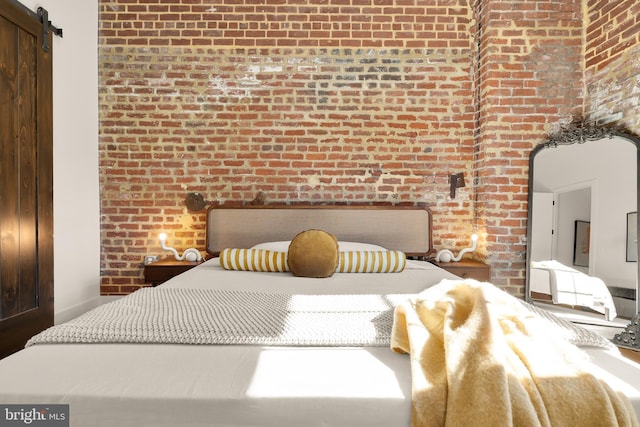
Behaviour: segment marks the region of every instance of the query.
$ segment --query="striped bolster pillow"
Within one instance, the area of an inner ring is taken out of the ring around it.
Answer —
[[[220,263],[223,268],[229,270],[255,271],[264,272],[285,272],[289,271],[287,263],[287,252],[283,252],[260,249],[246,249],[226,248],[221,251],[220,256]]]
[[[356,251],[340,252],[339,255],[338,265],[336,269],[336,273],[382,273],[401,272],[405,268],[406,262],[406,257],[404,253],[400,251],[390,251]]]
[[[336,272],[341,273],[385,273],[400,272],[404,270],[406,263],[406,255],[400,251],[347,251],[340,252]],[[224,269],[231,270],[269,272],[288,272],[287,257],[287,252],[258,249],[248,249],[226,248],[220,252],[220,264]]]

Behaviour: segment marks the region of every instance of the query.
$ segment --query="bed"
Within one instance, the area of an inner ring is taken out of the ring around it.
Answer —
[[[614,320],[617,316],[617,311],[611,294],[604,281],[597,277],[587,275],[556,260],[545,260],[531,262],[531,273],[537,280],[533,281],[532,291],[551,296],[551,301],[555,304],[562,304],[570,306],[585,307],[602,314],[606,320]]]
[[[399,302],[454,275],[428,262],[410,258],[428,257],[432,251],[430,210],[422,208],[311,206],[210,208],[207,213],[207,251],[213,258],[161,285],[134,293],[159,295],[172,311],[176,300],[200,310],[214,291],[217,298],[243,299],[240,311],[250,313],[250,320],[239,328],[251,328],[251,322],[273,317],[269,307],[294,302],[303,306],[324,307],[319,311],[332,311],[331,307],[359,307],[375,326],[353,342],[350,337],[324,336],[332,321],[303,311],[299,316],[319,329],[278,334],[294,341],[273,342],[273,332],[255,335],[245,343],[227,342],[203,343],[201,335],[194,334],[195,344],[155,342],[146,335],[143,344],[129,341],[100,343],[50,342],[46,339],[0,361],[0,404],[69,404],[71,426],[273,426],[294,425],[319,426],[411,426],[412,375],[407,356],[390,350],[388,339],[375,322],[384,320]],[[341,251],[398,250],[409,255],[402,271],[393,273],[336,273],[327,278],[296,277],[289,272],[240,271],[221,267],[220,253],[228,248],[282,251],[299,232],[311,229],[325,230],[336,236]],[[640,414],[640,369],[613,350],[590,346],[584,348],[609,374],[611,383],[623,390]],[[123,304],[123,299],[98,308],[98,317],[110,310],[137,311],[139,306]],[[235,309],[223,308],[216,315],[236,317]],[[308,336],[320,336],[319,341],[307,341]],[[336,308],[339,316],[353,316]],[[338,324],[352,324],[338,316]],[[282,330],[289,320],[280,318]],[[262,306],[262,297],[271,302]]]

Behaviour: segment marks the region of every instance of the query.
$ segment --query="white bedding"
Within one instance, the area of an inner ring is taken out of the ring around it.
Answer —
[[[72,426],[299,426],[409,426],[411,386],[408,359],[391,351],[388,347],[272,347],[245,345],[93,344],[43,344],[32,346],[0,362],[0,403],[70,403]],[[329,279],[298,278],[286,273],[267,273],[228,271],[221,268],[216,258],[162,284],[168,288],[204,288],[308,294],[399,293],[415,293],[453,275],[426,262],[408,261],[404,272],[383,274],[349,273],[335,274]]]
[[[536,261],[531,263],[532,269],[548,271],[549,289],[546,293],[550,294],[555,304],[564,304],[572,306],[581,306],[590,308],[595,311],[605,315],[606,320],[612,320],[616,318],[617,314],[614,302],[609,290],[604,282],[600,278],[587,275],[571,267],[569,267],[555,260],[547,260],[543,261]]]
[[[345,426],[410,426],[411,377],[408,357],[394,353],[388,347],[310,347],[237,345],[113,344],[39,344],[0,361],[0,404],[70,403],[71,425],[78,426]],[[404,272],[384,274],[337,274],[327,279],[312,279],[295,277],[287,273],[267,273],[228,271],[221,269],[215,258],[165,283],[166,288],[202,288],[306,294],[413,294],[454,275],[428,263],[409,261]],[[640,366],[627,361],[613,351],[589,349],[590,354],[613,375],[611,381],[620,383],[640,414]]]
[[[364,294],[411,293],[418,292],[442,279],[456,277],[430,263],[408,260],[404,271],[400,273],[337,273],[330,277],[321,279],[313,278],[297,277],[289,273],[257,272],[244,272],[232,270],[225,270],[220,267],[218,258],[214,258],[166,282],[161,286],[171,288],[180,287],[263,292],[274,292],[305,295]]]

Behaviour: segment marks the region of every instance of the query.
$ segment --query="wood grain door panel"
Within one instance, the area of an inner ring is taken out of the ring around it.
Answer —
[[[52,129],[52,88],[51,51],[45,52],[42,48],[42,26],[31,12],[15,1],[2,1],[0,5],[0,358],[20,349],[31,336],[53,323],[53,228]]]

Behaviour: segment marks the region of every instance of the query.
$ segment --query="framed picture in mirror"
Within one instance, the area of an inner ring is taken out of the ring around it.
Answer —
[[[637,262],[638,258],[637,247],[637,212],[631,212],[627,213],[626,254],[626,262]]]
[[[589,267],[590,240],[590,222],[587,221],[575,220],[574,246],[573,263],[576,266]]]

